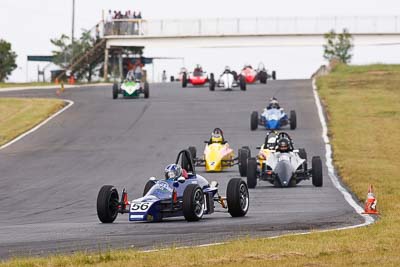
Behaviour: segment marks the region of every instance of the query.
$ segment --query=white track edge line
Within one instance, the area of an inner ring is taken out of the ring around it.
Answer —
[[[67,105],[37,125],[29,130],[21,134],[13,139],[7,143],[1,146],[0,145],[0,150],[4,149],[11,145],[20,140],[26,136],[34,132],[40,128],[51,120],[59,115],[63,112],[65,111],[73,105],[74,103],[73,101],[65,99],[62,99]]]
[[[308,231],[297,233],[292,233],[279,235],[270,237],[266,237],[266,239],[274,239],[291,236],[305,235],[315,233],[320,233],[336,231],[352,229],[367,226],[375,222],[375,220],[372,216],[368,215],[362,214],[363,210],[361,206],[354,200],[350,192],[346,191],[348,190],[342,186],[339,180],[334,171],[332,156],[332,151],[328,135],[327,125],[324,113],[323,112],[322,106],[317,90],[315,79],[312,79],[312,86],[314,98],[322,128],[322,138],[325,144],[326,154],[326,161],[325,163],[328,169],[328,175],[336,189],[341,193],[346,201],[358,214],[364,218],[364,223],[348,226],[336,228],[322,230]],[[180,249],[193,248],[210,247],[208,246],[224,245],[228,242],[220,242],[218,243],[212,243],[194,246],[184,246],[175,248],[176,250]],[[164,249],[155,249],[142,251],[142,253],[148,253],[161,251],[168,250],[168,248]]]

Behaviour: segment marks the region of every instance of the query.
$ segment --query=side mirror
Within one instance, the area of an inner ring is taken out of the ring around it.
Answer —
[[[180,183],[183,183],[187,180],[183,177],[180,177],[176,180]]]

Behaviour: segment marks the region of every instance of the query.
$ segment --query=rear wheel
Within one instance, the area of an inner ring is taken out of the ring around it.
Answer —
[[[201,188],[196,184],[189,184],[185,189],[183,195],[183,212],[184,216],[187,221],[196,221],[200,220],[203,216],[204,212],[204,194]]]
[[[118,192],[116,188],[114,186],[110,185],[103,185],[98,194],[97,201],[97,213],[99,220],[103,223],[111,223],[116,219],[118,214],[119,198]]]
[[[182,75],[182,86],[183,88],[187,87],[187,81],[188,83],[187,79],[187,75],[185,71]]]
[[[258,76],[259,74],[259,77],[260,83],[265,84],[267,83],[267,73],[263,71],[259,72]]]
[[[215,81],[214,74],[212,73],[210,74],[209,85],[209,89],[210,91],[214,91],[215,89]]]
[[[255,158],[249,158],[247,162],[247,183],[249,188],[255,188],[257,184],[257,162]]]
[[[244,91],[246,90],[246,82],[244,77],[242,76],[240,76],[239,79],[239,85],[241,90]]]
[[[247,186],[245,182],[240,178],[233,178],[228,182],[227,191],[227,197],[228,211],[232,217],[240,217],[245,216],[248,210],[249,206],[249,194]]]
[[[292,130],[296,129],[297,125],[297,121],[296,112],[293,110],[291,110],[290,113],[290,129]]]
[[[149,86],[148,82],[145,82],[144,85],[144,96],[145,98],[149,98]]]
[[[113,99],[119,98],[118,97],[118,93],[119,89],[118,83],[114,83],[113,85],[112,92]]]
[[[145,196],[149,190],[153,187],[156,182],[151,180],[149,180],[145,185],[143,193],[143,196]]]
[[[251,124],[250,126],[252,127],[250,127],[252,131],[257,129],[258,127],[258,122],[259,118],[258,117],[258,113],[257,111],[253,111],[251,114]]]
[[[250,156],[250,150],[247,150],[249,149],[242,147],[244,148],[239,149],[238,154],[238,162],[239,172],[241,176],[242,177],[246,177],[247,173],[247,161]]]
[[[271,75],[273,80],[276,80],[276,71],[272,71],[272,75]]]
[[[314,186],[318,187],[322,187],[323,183],[322,164],[321,158],[317,156],[312,158],[312,172],[311,170],[312,178],[312,182]]]

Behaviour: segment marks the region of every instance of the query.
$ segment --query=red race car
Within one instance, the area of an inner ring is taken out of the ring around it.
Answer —
[[[209,82],[209,79],[207,73],[203,71],[202,67],[199,65],[197,65],[193,72],[190,73],[184,72],[182,76],[182,86],[183,88],[187,87],[188,82],[189,83],[195,86],[198,86],[203,85]]]
[[[267,71],[262,63],[260,63],[258,67],[258,69],[253,69],[251,65],[245,65],[242,70],[240,74],[241,77],[242,75],[245,79],[246,83],[254,83],[257,81],[261,81],[259,82],[265,84],[267,83],[267,79],[271,79],[276,80],[276,72],[272,71],[271,75],[267,73]]]

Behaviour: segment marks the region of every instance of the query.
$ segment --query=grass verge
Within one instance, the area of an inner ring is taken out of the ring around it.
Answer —
[[[335,162],[345,182],[356,193],[359,198],[365,200],[367,187],[371,183],[375,186],[381,218],[375,225],[357,229],[313,234],[302,236],[289,236],[276,239],[243,239],[219,246],[176,250],[172,249],[150,253],[142,253],[132,250],[111,251],[103,253],[80,253],[70,256],[51,256],[43,258],[14,259],[3,263],[2,266],[242,266],[400,266],[400,250],[397,243],[400,238],[400,180],[398,176],[400,172],[400,104],[400,66],[372,65],[370,66],[338,66],[333,73],[318,80],[319,92],[327,108],[329,117],[330,135],[334,150]]]
[[[0,146],[4,144],[30,129],[63,107],[64,103],[63,101],[54,99],[39,99],[17,98],[0,98]]]
[[[0,82],[0,89],[3,88],[21,87],[36,86],[45,86],[54,85],[54,83],[44,82],[39,82],[21,83],[10,83]]]

